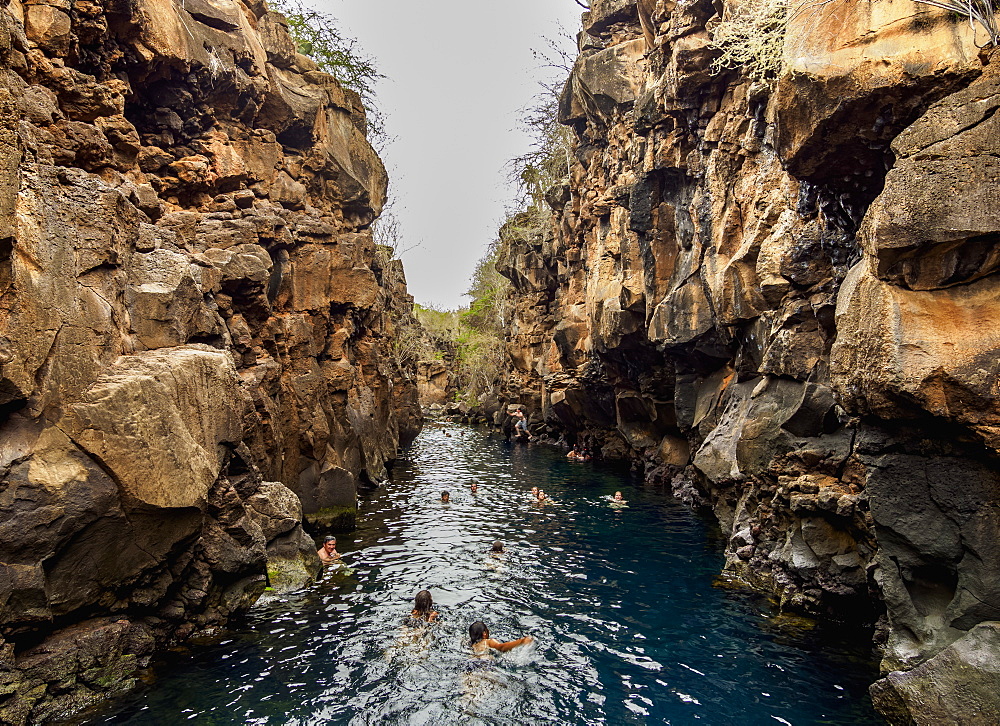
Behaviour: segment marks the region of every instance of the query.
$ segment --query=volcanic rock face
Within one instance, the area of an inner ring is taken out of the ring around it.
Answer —
[[[251,605],[269,581],[275,588],[299,586],[319,567],[313,543],[300,526],[304,516],[322,524],[353,517],[357,485],[382,481],[399,442],[414,437],[421,426],[413,373],[400,366],[387,342],[412,313],[400,265],[376,251],[369,227],[384,203],[387,181],[381,162],[367,141],[361,100],[296,52],[281,19],[262,3],[222,0],[10,1],[0,12],[0,522],[0,611],[0,722],[36,722],[69,713],[132,685],[135,671],[156,647],[217,625]]]
[[[794,607],[843,619],[879,618],[885,670],[910,668],[935,655],[984,621],[1000,620],[1000,514],[996,307],[1000,132],[1000,55],[977,52],[968,24],[910,1],[815,3],[789,15],[782,72],[773,82],[753,82],[736,71],[713,74],[713,31],[739,4],[594,1],[580,37],[581,53],[561,99],[561,120],[575,130],[575,153],[566,180],[546,195],[553,211],[551,229],[510,224],[498,268],[516,285],[516,311],[509,347],[515,367],[510,391],[550,428],[645,463],[648,480],[672,484],[679,497],[712,508],[729,536],[726,570]]]

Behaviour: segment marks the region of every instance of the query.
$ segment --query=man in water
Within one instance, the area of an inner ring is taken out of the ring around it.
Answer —
[[[317,553],[320,559],[324,564],[332,562],[340,558],[340,554],[336,550],[336,538],[333,536],[327,536],[324,540],[323,544],[320,548]]]
[[[492,553],[497,554],[502,554],[504,551],[503,543],[498,540],[493,543],[492,548]]]
[[[470,486],[470,490],[472,494],[476,494],[478,490],[478,487],[477,483],[473,482]]]
[[[539,490],[537,486],[533,486],[531,490],[531,493],[533,497],[537,498]]]
[[[444,503],[448,503],[450,500],[450,493],[447,491],[442,491],[441,494],[441,501]]]

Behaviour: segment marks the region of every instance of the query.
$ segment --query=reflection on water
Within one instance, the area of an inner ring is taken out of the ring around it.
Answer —
[[[876,676],[864,646],[851,647],[815,630],[785,626],[744,595],[711,587],[723,560],[706,524],[664,494],[642,490],[618,472],[588,463],[569,462],[556,450],[503,443],[473,430],[445,424],[429,426],[394,471],[394,483],[363,501],[359,531],[337,539],[347,567],[332,569],[308,592],[259,608],[222,643],[194,650],[162,668],[157,683],[94,722],[138,724],[651,724],[880,724],[867,701],[866,686]],[[537,641],[497,657],[489,668],[469,670],[468,625],[479,618],[488,624],[492,637],[505,641],[531,633]],[[430,588],[441,622],[422,628],[403,627],[415,592]],[[527,493],[532,485],[543,488],[556,502],[540,507]],[[621,489],[629,506],[614,508],[606,498]],[[506,554],[491,556],[491,543],[502,539]],[[440,502],[440,491],[451,491],[451,503]]]

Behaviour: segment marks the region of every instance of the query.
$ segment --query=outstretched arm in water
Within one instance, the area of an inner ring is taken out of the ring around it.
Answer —
[[[491,638],[489,638],[484,641],[487,646],[501,652],[506,652],[516,647],[534,642],[532,636],[525,636],[516,640],[505,642],[501,642]]]

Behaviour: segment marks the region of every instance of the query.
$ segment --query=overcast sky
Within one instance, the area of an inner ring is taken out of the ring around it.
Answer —
[[[558,39],[561,27],[575,37],[583,9],[572,0],[306,0],[318,10],[337,18],[343,34],[356,38],[361,49],[375,60],[380,71],[388,77],[378,85],[378,100],[387,118],[387,132],[394,140],[383,152],[403,236],[403,259],[410,291],[419,303],[454,308],[469,303],[463,296],[475,264],[493,238],[514,193],[505,180],[504,162],[529,150],[530,139],[516,127],[519,112],[539,90],[538,81],[553,71],[543,69],[531,50],[545,50],[545,38]],[[572,49],[572,40],[561,41]]]

